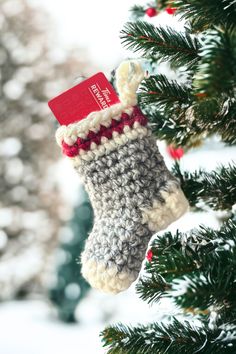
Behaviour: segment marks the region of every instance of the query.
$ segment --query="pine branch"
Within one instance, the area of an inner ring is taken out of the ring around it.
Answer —
[[[172,281],[179,277],[181,278],[189,273],[193,275],[199,268],[198,264],[192,256],[192,254],[187,254],[183,251],[183,247],[181,242],[182,234],[177,230],[176,234],[172,235],[171,233],[165,233],[163,237],[159,237],[152,242],[151,249],[153,254],[151,262],[146,262],[145,267],[148,276],[141,276],[136,286],[136,290],[142,299],[147,301],[148,303],[157,302],[164,297],[172,297]]]
[[[194,78],[193,85],[198,93],[204,93],[208,96],[215,96],[223,94],[227,97],[229,96],[234,97],[234,90],[236,79],[236,30],[234,26],[224,31],[217,29],[212,30],[207,33],[205,41],[199,53],[201,59],[198,64],[197,71]]]
[[[173,245],[169,248],[162,251],[160,249],[156,249],[157,257],[153,257],[153,262],[149,262],[153,265],[149,268],[147,265],[146,268],[147,272],[152,273],[158,270],[158,274],[166,280],[164,281],[170,282],[174,279],[181,277],[189,273],[193,273],[194,271],[198,270],[199,266],[200,266],[196,259],[183,252],[181,243]],[[171,248],[171,253],[170,251]]]
[[[216,132],[221,135],[222,141],[230,145],[236,144],[236,101],[234,100],[229,100],[231,99],[227,100],[223,106],[222,110],[218,113],[217,118],[213,126],[213,131]]]
[[[140,87],[139,97],[141,105],[152,104],[156,104],[160,109],[163,108],[166,110],[172,110],[176,109],[176,106],[189,105],[191,101],[191,90],[185,85],[181,85],[176,82],[178,81],[173,80],[169,81],[166,76],[162,75],[156,75],[149,78],[143,81]]]
[[[205,30],[212,27],[217,26],[229,27],[233,24],[235,27],[236,19],[236,0],[175,0],[175,4],[178,8],[178,13],[180,13],[182,18],[189,21],[193,29],[197,31]]]
[[[137,21],[137,20],[142,18],[145,14],[145,10],[150,7],[155,8],[159,11],[163,10],[172,4],[170,0],[155,0],[155,1],[148,3],[147,3],[145,7],[140,5],[135,5],[131,7],[130,11],[132,14],[133,19]]]
[[[132,17],[136,20],[144,16],[145,12],[145,8],[143,6],[137,5],[135,5],[131,7],[130,12],[132,13]]]
[[[224,306],[223,308],[217,309],[217,312],[216,325],[219,326],[222,324],[230,322],[230,323],[234,323],[235,327],[236,325],[236,308],[229,307]]]
[[[182,280],[176,280],[172,287],[172,295],[174,298],[176,304],[184,308],[190,309],[189,308],[205,310],[209,309],[210,306],[214,306],[218,310],[228,308],[233,309],[236,305],[236,292],[235,275],[231,272],[236,270],[236,266],[234,261],[236,253],[225,252],[225,253],[219,255],[219,262],[214,262],[214,269],[210,269],[206,271],[199,272],[199,274],[185,276]],[[183,286],[185,286],[185,291],[183,294]],[[182,295],[175,295],[179,293]]]
[[[157,237],[151,245],[153,256],[151,261],[147,263],[145,269],[149,276],[142,277],[137,286],[137,291],[141,297],[149,302],[158,301],[162,296],[171,297],[175,300],[177,304],[187,308],[193,307],[195,308],[206,309],[213,305],[219,308],[230,307],[235,308],[236,304],[236,223],[230,220],[218,230],[202,227],[198,230],[194,230],[189,234],[185,234],[178,232],[174,235],[169,232]]]
[[[139,281],[136,286],[136,290],[142,300],[149,302],[147,303],[158,302],[161,297],[164,298],[162,297],[168,296],[168,291],[171,290],[171,287],[159,273],[154,272],[149,276],[144,276],[139,279]],[[145,289],[145,292],[142,290]]]
[[[168,28],[156,27],[149,23],[139,21],[135,23],[127,23],[121,33],[122,42],[127,48],[131,49],[135,52],[141,52],[144,57],[152,56],[156,58],[156,60],[163,61],[168,61],[174,62],[176,66],[181,66],[185,65],[191,68],[195,65],[199,59],[198,52],[200,48],[200,43],[196,37],[192,37],[188,31],[184,33],[177,33],[174,29],[167,27]]]
[[[224,311],[227,309],[233,310],[236,306],[236,277],[235,273],[236,269],[236,223],[230,220],[224,223],[220,230],[215,230],[201,226],[200,230],[193,232],[190,238],[186,242],[187,247],[186,251],[195,257],[194,253],[197,252],[198,261],[200,265],[198,275],[197,273],[193,276],[186,275],[185,279],[186,285],[186,293],[175,298],[177,304],[187,308],[191,307],[195,308],[206,309],[213,305],[219,310]],[[173,287],[173,295],[178,286],[178,280]],[[182,287],[179,282],[180,290]]]
[[[175,176],[180,180],[181,186],[191,206],[196,206],[198,203],[203,202],[215,210],[231,210],[236,200],[236,164],[230,164],[227,166],[219,166],[217,170],[209,172],[206,172],[202,170],[196,171],[192,173],[188,172],[181,172],[179,164],[175,164],[172,170]]]
[[[125,326],[120,324],[106,328],[101,334],[104,347],[108,349],[107,354],[152,354],[156,353],[163,354],[184,354],[197,353],[197,352],[205,354],[222,354],[235,353],[236,349],[236,330],[235,326],[222,327],[212,329],[206,326],[200,327],[195,326],[186,321],[182,322],[173,317],[172,323],[167,325],[162,323],[154,323],[146,326],[140,325],[135,327]]]
[[[152,131],[159,140],[166,140],[170,144],[178,146],[183,146],[187,148],[193,147],[199,141],[201,141],[201,134],[205,133],[200,124],[197,124],[196,120],[187,119],[186,114],[186,108],[184,108],[182,113],[180,106],[175,106],[176,109],[173,108],[169,113],[166,109],[164,112],[159,109],[153,109],[154,107],[145,106],[141,101],[140,103],[142,110],[148,117]]]
[[[156,0],[157,6],[157,7],[159,10],[163,10],[173,5],[174,7],[174,0]]]
[[[215,134],[219,134],[224,142],[231,145],[236,143],[236,101],[228,99],[224,103],[219,102],[215,99],[203,98],[193,102],[194,103],[187,108],[185,104],[181,104],[174,103],[171,108],[171,98],[168,104],[169,110],[165,109],[157,104],[150,106],[143,103],[140,96],[139,100],[142,109],[148,117],[154,134],[161,140],[165,139],[168,143],[189,148],[197,146],[202,139]]]
[[[190,108],[190,110],[187,117],[194,119],[198,122],[203,126],[205,130],[210,130],[210,128],[214,126],[214,122],[218,120],[217,116],[219,113],[221,109],[221,101],[219,97],[209,97],[205,96],[205,94],[202,95],[201,93],[196,93],[196,100]]]

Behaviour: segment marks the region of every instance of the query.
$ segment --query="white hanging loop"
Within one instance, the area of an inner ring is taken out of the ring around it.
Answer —
[[[137,97],[136,92],[140,83],[143,79],[145,75],[144,71],[142,67],[138,61],[123,61],[120,65],[116,71],[116,84],[120,100],[126,106],[132,106],[137,104]]]

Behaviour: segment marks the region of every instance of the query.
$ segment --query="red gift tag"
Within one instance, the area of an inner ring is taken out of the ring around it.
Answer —
[[[76,121],[86,118],[88,114],[94,111],[102,110],[120,102],[120,101],[114,89],[105,76],[102,72],[100,72],[86,80],[66,91],[49,101],[48,104],[53,113],[58,121],[62,125],[67,125]]]

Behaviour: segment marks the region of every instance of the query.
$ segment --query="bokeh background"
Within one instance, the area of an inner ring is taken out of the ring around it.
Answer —
[[[164,301],[160,305],[151,307],[141,301],[135,293],[134,285],[124,293],[114,296],[106,295],[90,289],[87,283],[81,278],[78,257],[93,221],[93,212],[78,177],[67,160],[62,157],[54,137],[57,124],[47,105],[49,99],[72,86],[80,76],[87,77],[101,70],[109,77],[111,72],[123,59],[132,55],[121,46],[119,33],[129,16],[129,7],[142,2],[129,0],[117,2],[106,0],[96,1],[60,0],[0,0],[0,196],[0,353],[7,354],[23,353],[27,354],[104,353],[98,333],[108,324],[115,322],[136,323],[157,319],[160,313],[171,311]],[[229,162],[236,151],[226,148],[222,156],[219,142],[212,139],[196,152],[188,153],[182,160],[183,166],[190,170],[200,166],[212,170],[220,161]],[[186,230],[202,222],[212,226],[218,225],[215,213],[211,218],[201,213],[189,214],[170,227]],[[165,13],[148,21],[165,23],[175,26],[181,26],[176,19]],[[173,161],[166,154],[164,144],[160,142],[160,148],[169,167]]]

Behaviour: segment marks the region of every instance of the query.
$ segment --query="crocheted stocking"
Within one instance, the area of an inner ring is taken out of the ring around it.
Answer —
[[[179,186],[178,182],[168,171],[156,145],[156,141],[147,125],[147,119],[136,105],[136,90],[143,77],[143,72],[138,63],[123,62],[117,70],[117,86],[121,103],[117,104],[99,112],[93,112],[84,120],[58,128],[56,135],[57,141],[62,148],[64,153],[69,156],[84,183],[94,209],[95,221],[92,231],[88,238],[82,257],[82,273],[92,286],[107,292],[116,293],[128,288],[138,275],[142,264],[149,241],[154,232],[164,229],[172,222],[179,218],[188,209],[188,204]]]

